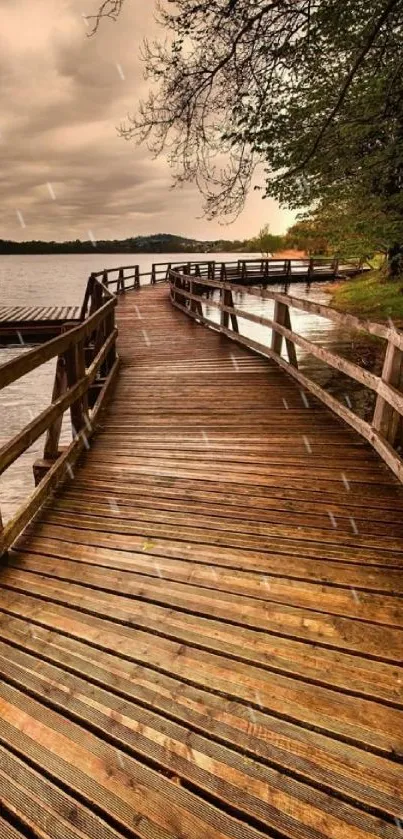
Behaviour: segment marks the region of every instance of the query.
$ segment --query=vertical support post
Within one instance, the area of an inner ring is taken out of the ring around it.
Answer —
[[[0,558],[3,556],[4,552],[3,541],[3,537],[4,529],[2,521],[1,510],[0,511]]]
[[[95,278],[92,272],[88,280],[83,303],[80,315],[80,320],[82,321],[86,319],[87,315],[88,304],[90,304],[90,311],[92,306],[92,297],[94,288]]]
[[[167,266],[166,276],[165,279],[168,280],[169,278],[172,263],[168,263]]]
[[[289,308],[286,304],[276,301],[275,304],[273,321],[291,331],[291,322]],[[272,334],[271,349],[279,355],[281,355],[283,340],[283,335],[273,329]],[[286,338],[287,355],[288,355],[289,362],[293,367],[298,368],[298,365],[295,346],[292,340]]]
[[[239,332],[237,317],[234,313],[230,313],[231,322],[232,328],[233,331],[238,334]],[[232,308],[234,308],[233,296],[232,290],[227,290],[226,295],[227,293],[227,301],[226,305]]]
[[[289,260],[286,260],[286,264],[285,268],[287,280],[288,279],[291,277],[292,271],[291,259],[287,259]]]
[[[234,313],[230,313],[222,308],[221,311],[221,327],[228,329],[229,325],[229,320],[231,317],[231,325],[234,332],[238,334],[239,332],[237,317]],[[221,306],[233,308],[234,306],[232,292],[232,290],[223,288],[221,291]]]
[[[102,304],[102,287],[100,283],[94,278],[94,284],[92,292],[91,301],[91,305],[90,316],[99,309]]]
[[[311,281],[314,275],[314,261],[313,257],[310,257],[309,261],[308,272],[308,280]]]
[[[225,311],[223,307],[227,305],[226,300],[227,300],[226,293],[226,289],[222,287],[220,291],[220,295],[221,315],[220,322],[221,328],[227,329],[229,325],[229,313]],[[224,266],[222,264],[221,273]]]
[[[275,300],[273,322],[284,326],[285,320],[285,312],[287,307],[282,303]],[[280,355],[281,355],[282,346],[283,342],[283,336],[273,328],[272,332],[271,347],[272,351]]]
[[[373,418],[373,428],[377,431],[389,442],[391,446],[395,446],[399,431],[402,425],[402,419],[399,413],[387,402],[378,394],[376,401]],[[385,356],[382,374],[382,380],[399,390],[403,390],[403,352],[388,340]]]
[[[111,370],[116,359],[116,347],[115,342],[108,353],[102,368],[103,375],[107,376],[110,371]],[[115,311],[114,307],[110,314],[106,317],[105,322],[105,340],[111,335],[115,328]]]
[[[135,273],[134,280],[134,284],[136,288],[139,288],[140,286],[140,272],[139,265],[136,265],[134,269]]]
[[[156,265],[154,264],[152,264],[151,277],[151,284],[156,284]]]
[[[72,345],[64,354],[65,360],[67,383],[68,388],[73,387],[77,382],[79,377],[78,370],[78,362],[77,345]],[[71,405],[70,409],[73,437],[81,431],[86,426],[82,401],[81,397]]]
[[[332,266],[332,270],[334,278],[336,278],[338,274],[339,266],[339,260],[338,258],[334,258]]]
[[[122,266],[119,270],[118,277],[117,290],[117,294],[126,292],[125,291],[124,272],[124,268],[123,270]]]
[[[44,460],[55,460],[58,456],[59,442],[63,418],[62,414],[48,429],[44,449]],[[58,357],[56,366],[56,370],[52,396],[52,403],[56,401],[67,389],[67,381],[64,355]],[[34,473],[36,480],[35,468]]]

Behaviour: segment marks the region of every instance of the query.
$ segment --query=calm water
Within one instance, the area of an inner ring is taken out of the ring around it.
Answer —
[[[141,272],[150,271],[152,262],[188,261],[189,254],[157,254],[147,255],[125,254],[51,255],[2,256],[0,264],[0,298],[3,305],[80,305],[90,272],[121,265],[139,264]],[[0,392],[0,446],[7,441],[50,403],[56,361],[52,361]],[[44,439],[39,439],[0,479],[0,507],[4,521],[8,519],[33,488],[32,463],[42,456]],[[324,319],[293,309],[292,324],[295,331],[322,345],[337,346],[338,352],[347,356],[354,336],[336,329]],[[301,351],[297,350],[301,368],[308,368],[311,376],[334,392],[340,392],[340,377],[335,389],[334,376],[330,370]],[[288,292],[297,296],[307,296],[319,302],[329,302],[323,284],[313,284],[309,290],[304,283],[292,283]],[[245,292],[241,297],[244,307],[257,314],[271,316],[273,309],[271,302],[255,298]],[[270,339],[270,329],[240,319],[240,331],[264,344]],[[0,364],[25,351],[20,346],[0,349]],[[346,400],[359,405],[360,392],[346,384]],[[243,255],[216,254],[217,261],[232,260]],[[217,310],[207,303],[208,316],[213,320],[217,318]],[[67,417],[63,432],[65,443],[71,438]],[[209,259],[207,254],[191,254],[192,261]]]

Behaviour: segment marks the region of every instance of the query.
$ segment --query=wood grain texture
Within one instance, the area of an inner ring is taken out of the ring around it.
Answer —
[[[59,839],[142,837],[146,839],[373,839],[397,839],[402,816],[403,696],[403,642],[401,600],[403,588],[403,490],[368,444],[311,396],[302,398],[299,386],[273,363],[190,320],[170,304],[167,288],[157,285],[120,297],[117,312],[121,366],[114,397],[98,418],[100,430],[69,481],[26,529],[0,573],[0,833],[9,839],[25,836]]]

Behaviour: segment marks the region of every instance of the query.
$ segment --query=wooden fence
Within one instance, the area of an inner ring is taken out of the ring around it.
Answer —
[[[274,302],[274,318],[262,316],[246,311],[243,304],[235,304],[233,295],[236,291],[245,294],[244,286],[188,274],[186,265],[179,270],[169,271],[170,292],[172,303],[192,318],[273,360],[353,428],[370,443],[399,479],[403,482],[403,461],[397,449],[403,444],[403,334],[393,327],[360,320],[352,315],[342,314],[327,306],[304,299],[261,288],[249,288],[246,294]],[[291,323],[290,308],[321,316],[339,325],[385,339],[386,347],[382,376],[378,376],[354,363],[322,347],[293,331]],[[350,377],[376,394],[375,406],[371,423],[365,421],[312,380],[298,368],[296,346],[301,348],[326,364]],[[269,328],[268,341],[262,344],[245,335],[240,334],[239,323],[240,318]],[[216,291],[214,299],[209,299],[209,307],[218,308],[221,321],[217,322],[207,317],[204,309],[205,295]],[[286,346],[287,358],[282,357],[283,340]]]
[[[186,262],[186,272],[200,277],[224,281],[231,280],[242,282],[293,281],[300,279],[309,281],[359,273],[367,269],[362,260],[358,258],[339,258],[319,257],[302,259],[274,258],[235,259],[231,261],[203,260]],[[166,262],[153,263],[150,271],[140,271],[139,265],[132,265],[103,270],[93,275],[118,294],[137,288],[144,284],[154,284],[167,281],[171,270],[177,270],[183,266],[183,260]]]
[[[0,449],[0,475],[19,458],[42,434],[46,433],[43,460],[35,464],[34,469],[36,488],[28,501],[19,509],[14,517],[3,527],[0,514],[0,556],[4,553],[38,510],[57,483],[71,473],[72,467],[93,433],[99,412],[110,389],[117,371],[119,362],[116,350],[117,329],[115,323],[115,308],[117,299],[97,275],[90,275],[84,299],[82,324],[72,327],[67,323],[62,334],[56,338],[31,350],[0,366],[0,389],[8,386],[52,359],[57,358],[56,371],[51,404],[34,418],[15,436]],[[60,437],[64,413],[69,409],[71,414],[72,440],[66,449],[60,449]]]

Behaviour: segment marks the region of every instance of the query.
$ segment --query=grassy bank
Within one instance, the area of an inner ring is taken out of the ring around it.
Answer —
[[[330,305],[342,312],[348,312],[359,317],[382,322],[391,318],[397,326],[403,326],[403,281],[390,281],[383,272],[376,270],[352,279],[332,284],[329,288],[331,296]]]

